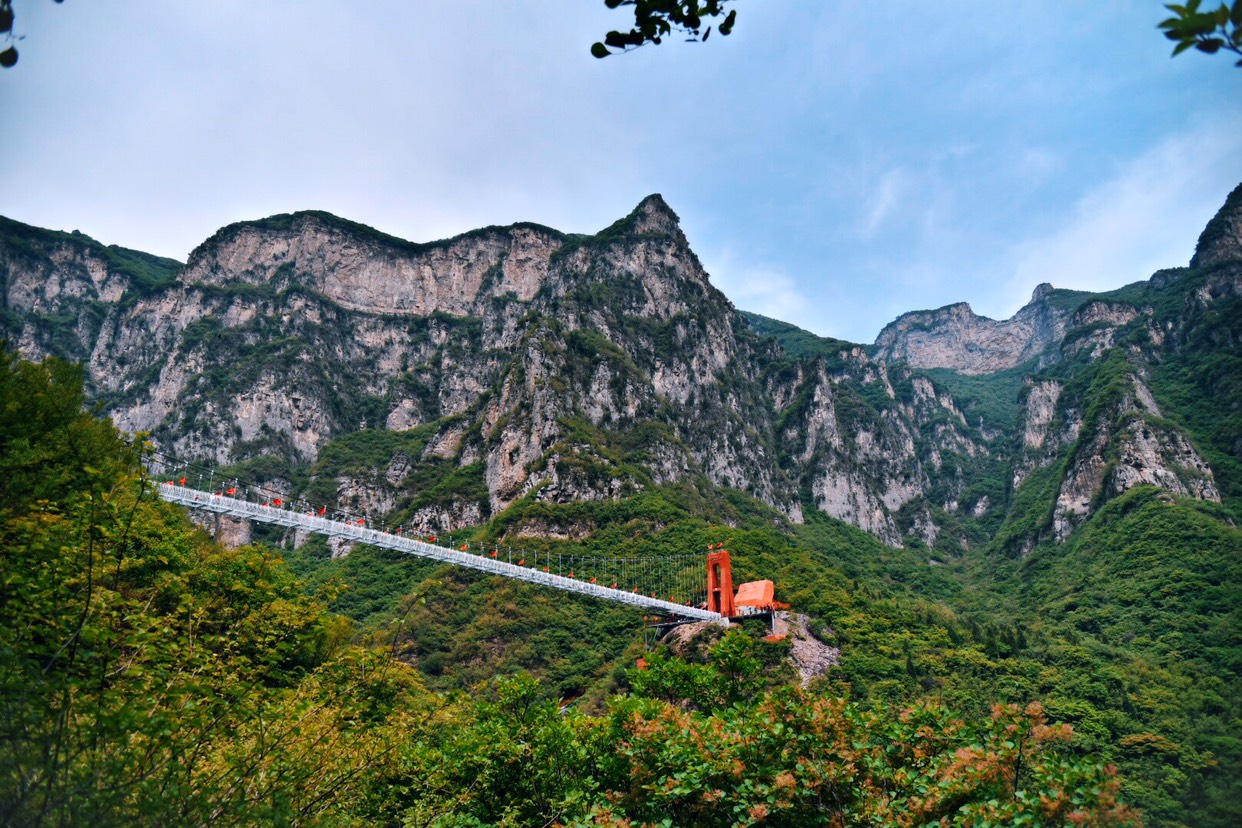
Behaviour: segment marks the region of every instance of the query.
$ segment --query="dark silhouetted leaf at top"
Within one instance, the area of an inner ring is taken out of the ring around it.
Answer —
[[[7,68],[14,66],[17,62],[18,58],[18,54],[15,47],[10,46],[7,50],[0,52],[0,66]]]
[[[591,54],[597,58],[606,58],[610,53],[605,45],[600,42],[595,42],[591,48]]]
[[[13,24],[14,16],[11,8],[5,7],[0,9],[0,32],[6,32],[11,30]]]
[[[719,25],[718,29],[722,35],[726,36],[730,34],[734,25],[737,13],[736,10],[731,10],[725,20]]]

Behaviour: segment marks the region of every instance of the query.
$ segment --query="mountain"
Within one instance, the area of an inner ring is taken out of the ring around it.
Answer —
[[[1005,322],[977,317],[966,304],[905,314],[883,330],[872,348],[824,338],[736,310],[711,283],[663,198],[650,195],[632,213],[594,236],[570,235],[533,224],[486,228],[443,241],[417,245],[319,211],[284,215],[226,226],[193,251],[185,265],[5,220],[0,230],[5,333],[25,356],[60,355],[88,366],[88,388],[123,429],[149,431],[157,445],[179,456],[230,466],[262,457],[284,461],[267,482],[293,495],[311,491],[429,529],[480,523],[526,498],[555,502],[624,498],[654,486],[682,483],[741,491],[798,525],[810,508],[860,527],[890,545],[919,544],[949,555],[991,539],[1003,523],[1006,542],[1028,550],[1045,537],[1065,538],[1099,502],[1139,484],[1160,485],[1180,495],[1220,501],[1216,474],[1182,420],[1166,416],[1150,378],[1167,354],[1177,354],[1196,319],[1236,294],[1236,194],[1206,232],[1193,266],[1101,296],[1040,286],[1027,306]],[[325,448],[350,434],[377,429],[426,433],[417,457],[399,448],[375,467],[342,467]],[[1047,515],[1016,515],[1011,508],[1033,474],[1051,467],[1058,477],[1056,502]],[[1099,371],[1117,375],[1111,384],[1088,380]],[[997,377],[991,388],[968,377]]]
[[[597,235],[574,235],[531,224],[487,228],[426,245],[405,241],[318,211],[232,224],[205,241],[184,264],[0,219],[0,317],[8,342],[28,358],[56,354],[84,364],[88,394],[125,429],[147,429],[160,448],[314,503],[337,503],[406,525],[540,550],[592,555],[680,553],[728,538],[744,575],[769,577],[842,655],[829,681],[869,704],[936,699],[984,719],[992,702],[1043,700],[1050,715],[1075,727],[1077,747],[1123,767],[1126,799],[1143,806],[1149,825],[1236,825],[1242,762],[1242,530],[1242,186],[1204,230],[1190,264],[1102,294],[1041,287],[1011,320],[984,320],[963,304],[902,315],[871,346],[829,339],[735,308],[712,285],[667,204],[657,195]],[[438,687],[464,687],[515,667],[531,670],[565,697],[617,689],[636,621],[590,606],[565,607],[515,586],[441,573],[365,548],[347,556],[325,542],[258,529],[312,585],[345,578],[352,590],[332,600]],[[232,541],[245,541],[251,528],[233,526]]]

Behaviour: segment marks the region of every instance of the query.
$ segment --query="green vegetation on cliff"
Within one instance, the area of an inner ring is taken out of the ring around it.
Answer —
[[[983,716],[957,717],[936,703],[901,706],[841,699],[839,682],[805,690],[774,686],[763,666],[779,663],[781,649],[737,629],[717,641],[692,663],[657,653],[647,671],[609,674],[620,694],[594,715],[559,708],[538,682],[521,676],[476,684],[473,697],[435,694],[394,654],[409,644],[399,627],[358,629],[325,608],[339,593],[330,582],[308,594],[277,556],[256,547],[222,550],[151,493],[131,448],[110,424],[83,413],[80,372],[53,359],[39,366],[6,358],[0,368],[0,471],[0,544],[0,820],[9,825],[255,824],[396,825],[616,824],[625,821],[685,825],[866,825],[944,819],[1036,824],[1065,819],[1108,825],[1134,824],[1136,815],[1117,801],[1118,783],[1101,763],[1077,756],[1068,729],[1048,723],[1040,705],[999,705]],[[481,648],[533,631],[547,656],[567,652],[566,634],[606,643],[611,622],[566,628],[564,602],[545,601],[528,623],[504,616],[531,597],[467,587],[455,613],[459,623],[474,624]],[[755,563],[767,567],[784,558],[789,539],[775,532]],[[405,602],[405,615],[441,599],[424,583]],[[767,529],[742,529],[736,542],[761,547]],[[842,581],[829,604],[850,598]],[[896,562],[894,584],[907,564]]]

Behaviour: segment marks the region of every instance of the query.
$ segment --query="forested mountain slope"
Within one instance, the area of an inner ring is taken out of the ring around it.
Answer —
[[[1039,287],[1028,306],[1004,323],[976,318],[965,305],[906,315],[883,331],[873,349],[818,337],[739,314],[710,283],[663,199],[652,195],[629,216],[593,237],[574,236],[533,225],[489,228],[430,245],[405,242],[321,212],[293,214],[225,227],[197,249],[184,268],[86,240],[5,222],[1,254],[7,334],[24,355],[56,354],[88,365],[88,387],[123,428],[150,431],[159,445],[183,457],[228,464],[262,456],[286,461],[272,483],[290,488],[323,458],[315,492],[347,498],[371,513],[399,511],[406,522],[428,529],[478,524],[529,495],[559,503],[624,497],[657,485],[697,482],[744,491],[799,524],[813,508],[862,528],[889,544],[921,544],[949,556],[986,541],[1005,523],[1008,543],[1031,546],[1048,532],[1063,539],[1097,500],[1144,481],[1196,498],[1219,500],[1218,470],[1203,459],[1187,413],[1165,418],[1172,373],[1150,376],[1166,355],[1220,352],[1209,317],[1226,319],[1239,282],[1225,243],[1205,242],[1194,266],[1102,296]],[[373,428],[425,431],[417,459],[402,451],[351,470],[323,447],[344,435]],[[1034,473],[1034,482],[1057,487],[1057,505],[1050,515],[1013,514],[1014,498]],[[1121,373],[1131,388],[1088,412],[1086,395],[1096,365]],[[410,491],[436,489],[427,469],[408,480],[414,461],[428,461],[453,482],[431,503]],[[1162,420],[1147,430],[1101,424],[1124,413]],[[1227,237],[1235,196],[1210,231]],[[1216,446],[1218,466],[1237,452]],[[1011,392],[1019,375],[1026,384],[1020,399]],[[1121,466],[1100,459],[1119,452]]]
[[[474,686],[473,695],[432,693],[402,657],[390,629],[376,647],[350,621],[325,610],[339,586],[306,594],[277,555],[261,547],[221,548],[153,493],[139,463],[140,451],[110,424],[83,412],[81,373],[64,362],[23,363],[6,354],[0,365],[0,767],[0,822],[10,826],[189,824],[412,825],[866,825],[924,823],[937,820],[1137,825],[1136,813],[1120,801],[1114,771],[1077,755],[1069,728],[1049,722],[1040,704],[997,706],[991,715],[961,717],[933,701],[908,707],[839,697],[837,684],[805,690],[782,685],[785,644],[762,641],[740,627],[706,642],[697,664],[653,653],[647,669],[620,673],[626,691],[595,717],[548,696],[530,677],[493,677]]]
[[[324,213],[298,213],[225,227],[193,252],[186,266],[5,220],[0,245],[5,332],[24,357],[58,354],[85,364],[87,392],[125,429],[148,429],[159,447],[315,503],[338,503],[396,524],[572,555],[682,553],[727,539],[744,576],[771,577],[842,654],[826,685],[871,705],[931,697],[983,717],[992,702],[1037,700],[1080,732],[1075,744],[1122,766],[1126,794],[1157,824],[1229,825],[1236,821],[1242,751],[1239,498],[1242,494],[1242,230],[1242,186],[1205,230],[1191,263],[1103,295],[1041,287],[1013,320],[983,320],[963,305],[902,315],[870,347],[831,340],[737,310],[712,286],[667,205],[656,195],[596,236],[571,235],[533,225],[489,228],[430,245],[405,242]],[[358,549],[354,552],[259,530],[314,585],[342,576],[352,589],[332,601],[443,690],[521,666],[554,692],[600,704],[608,691],[623,689],[637,622],[591,605],[562,609],[525,591]]]

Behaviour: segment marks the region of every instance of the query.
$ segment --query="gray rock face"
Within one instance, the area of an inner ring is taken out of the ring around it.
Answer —
[[[1204,268],[1234,261],[1242,261],[1242,183],[1228,197],[1224,206],[1209,223],[1199,238],[1194,255],[1190,263],[1192,268]]]
[[[1138,485],[1159,486],[1177,495],[1218,502],[1220,498],[1211,469],[1180,429],[1163,419],[1149,388],[1139,376],[1130,376],[1130,388],[1116,400],[1115,404],[1100,412],[1091,430],[1078,437],[1084,426],[1081,420],[1071,420],[1066,429],[1078,439],[1059,490],[1053,515],[1053,534],[1057,540],[1064,540],[1098,507],[1101,496],[1115,497]]]
[[[320,212],[282,216],[225,227],[193,252],[186,265],[0,219],[0,273],[7,334],[27,358],[55,354],[83,362],[89,388],[123,429],[144,432],[170,453],[223,465],[263,457],[311,468],[314,491],[358,512],[378,517],[399,510],[410,529],[430,533],[487,521],[525,497],[554,503],[625,498],[654,486],[678,483],[743,491],[796,524],[810,508],[864,529],[890,545],[923,544],[947,555],[969,546],[961,526],[998,520],[1014,491],[1057,468],[1056,496],[1035,534],[1064,539],[1104,500],[1139,485],[1159,485],[1179,495],[1220,500],[1213,473],[1184,431],[1162,415],[1143,368],[1185,344],[1184,319],[1162,317],[1143,303],[1037,288],[1030,303],[1007,321],[978,318],[966,304],[906,314],[884,329],[873,349],[828,340],[795,357],[756,333],[710,281],[664,200],[651,195],[625,218],[591,238],[526,224],[480,230],[441,242],[415,245]],[[1239,192],[1200,240],[1192,282],[1182,272],[1156,274],[1149,291],[1187,290],[1184,314],[1211,313],[1242,296],[1242,263],[1234,264]],[[937,367],[974,377],[1026,364],[1050,367],[1025,382],[1013,423],[922,372]],[[323,465],[328,444],[371,429],[415,435],[364,461]],[[1124,393],[1092,405],[1085,385],[1065,378],[1120,354],[1132,371]],[[591,528],[532,525],[512,529],[575,536]],[[287,494],[293,474],[272,472],[265,484]],[[219,527],[218,533],[243,543],[244,527]]]
[[[1008,320],[998,321],[976,315],[965,302],[930,311],[918,311],[904,314],[881,331],[875,343],[875,356],[887,362],[902,361],[916,368],[946,368],[973,375],[990,373],[1019,365],[1044,354],[1064,337],[1070,314],[1045,300],[1052,288],[1044,283],[1036,288],[1031,301]]]

